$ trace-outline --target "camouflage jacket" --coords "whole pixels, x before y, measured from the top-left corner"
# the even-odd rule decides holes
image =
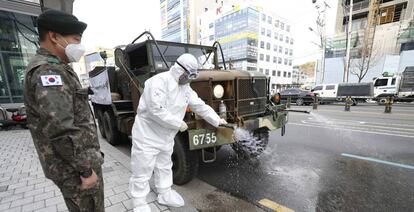
[[[40,48],[32,59],[26,70],[24,93],[24,101],[27,112],[28,125],[44,172],[46,177],[58,183],[70,178],[75,179],[79,179],[79,172],[84,171],[89,168],[100,166],[103,162],[103,158],[101,154],[97,134],[96,124],[88,101],[88,96],[87,89],[82,89],[78,77],[71,67],[64,63],[57,57],[51,54],[46,49]]]

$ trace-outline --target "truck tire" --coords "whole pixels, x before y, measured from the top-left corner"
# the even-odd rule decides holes
[[[302,106],[304,103],[304,102],[302,98],[298,98],[296,101],[296,105],[298,106]]]
[[[107,138],[106,137],[104,125],[103,116],[103,111],[98,109],[96,112],[96,116],[98,123],[98,127],[101,134],[103,138]]]
[[[379,98],[381,99],[377,100],[377,104],[380,105],[385,105],[385,104],[387,100],[387,98]]]
[[[116,121],[114,116],[113,115],[110,111],[106,111],[103,116],[104,132],[105,130],[106,140],[112,145],[117,145],[119,142],[119,133],[116,125]]]
[[[254,147],[250,146],[252,142],[241,140],[243,141],[237,141],[231,145],[232,148],[238,156],[239,158],[244,159],[253,159],[257,158],[263,153],[266,148],[268,144],[269,138],[269,130],[266,128],[259,128],[254,131],[252,135],[252,139],[257,139],[258,143]]]
[[[189,151],[188,136],[185,134],[177,134],[174,140],[175,144],[174,145],[174,150],[172,155],[173,167],[172,166],[173,174],[173,180],[174,184],[178,185],[182,185],[187,183],[193,179],[197,175],[199,166],[199,159],[197,151]]]
[[[352,106],[357,106],[358,105],[358,101],[356,99],[352,99]]]

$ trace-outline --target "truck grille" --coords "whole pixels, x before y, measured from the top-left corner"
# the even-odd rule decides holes
[[[267,82],[266,78],[260,78],[258,79],[239,79],[237,84],[238,86],[238,96],[237,100],[238,114],[242,116],[247,115],[256,114],[265,112],[265,107],[267,99]]]

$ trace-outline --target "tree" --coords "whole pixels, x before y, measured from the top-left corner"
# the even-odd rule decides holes
[[[354,75],[358,78],[358,82],[361,82],[367,74],[370,69],[371,68],[377,64],[378,60],[378,52],[369,45],[373,45],[368,43],[367,39],[364,39],[360,44],[358,48],[358,57],[352,60],[351,61],[351,65],[352,69],[350,70],[350,74]],[[360,43],[357,35],[356,40],[357,38],[356,42]]]

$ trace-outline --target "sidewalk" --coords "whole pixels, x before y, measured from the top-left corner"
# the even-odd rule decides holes
[[[59,189],[49,180],[45,178],[44,174],[39,162],[38,157],[28,130],[12,130],[10,131],[0,131],[0,211],[45,211],[49,212],[62,211],[67,211],[67,209]],[[130,158],[106,142],[101,140],[101,149],[105,154],[105,162],[103,165],[103,172],[105,192],[105,206],[107,212],[115,212],[132,211],[133,208],[131,196],[128,189],[128,185],[130,174]],[[153,212],[166,211],[182,211],[189,212],[198,211],[186,202],[186,206],[182,208],[170,208],[159,205],[156,201],[156,194],[152,191],[148,197]]]

